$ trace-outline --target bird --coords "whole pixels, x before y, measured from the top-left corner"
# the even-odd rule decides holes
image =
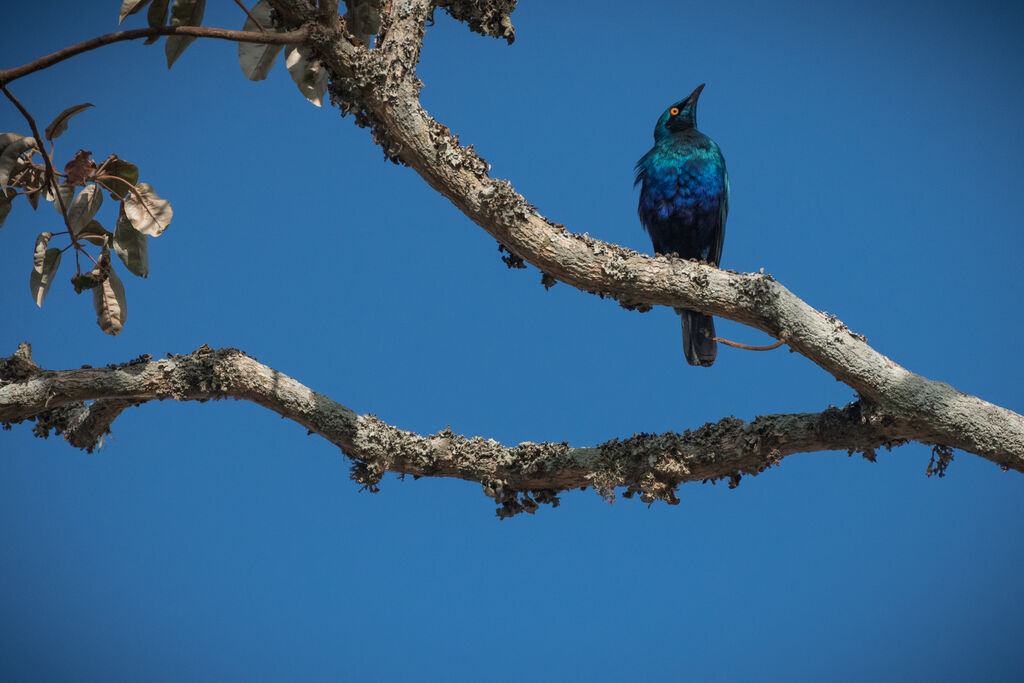
[[[654,146],[636,163],[634,187],[641,185],[638,208],[640,222],[650,238],[655,253],[699,260],[718,266],[720,262],[729,203],[729,182],[724,159],[719,146],[696,128],[697,103],[705,84],[701,84],[690,95],[667,108],[658,120],[654,130]],[[713,318],[700,312],[684,309],[675,309],[681,318],[684,353],[689,365],[709,367],[715,362],[717,351]]]

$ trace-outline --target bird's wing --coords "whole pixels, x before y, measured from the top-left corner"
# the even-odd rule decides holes
[[[728,174],[723,166],[723,172],[724,190],[719,212],[719,223],[714,234],[714,240],[711,247],[708,260],[713,263],[719,264],[720,262],[724,239],[729,203],[730,188]]]
[[[647,153],[637,162],[634,170],[635,172],[634,188],[645,180],[646,174],[648,169],[648,165],[647,163],[648,159],[654,151],[653,148]]]

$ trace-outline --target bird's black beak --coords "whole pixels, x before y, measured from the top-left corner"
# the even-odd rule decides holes
[[[686,98],[686,102],[693,104],[696,103],[700,95],[706,84],[702,83]]]

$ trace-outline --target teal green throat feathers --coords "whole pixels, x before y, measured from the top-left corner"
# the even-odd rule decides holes
[[[687,98],[670,106],[658,120],[654,132],[655,146],[637,162],[635,185],[641,185],[638,213],[642,224],[650,237],[656,254],[675,254],[682,258],[702,260],[717,266],[720,262],[729,200],[729,185],[724,159],[717,144],[696,129],[696,107],[703,83]],[[682,332],[685,357],[691,365],[709,366],[713,364],[717,351],[713,318],[695,311],[676,309],[682,319]]]

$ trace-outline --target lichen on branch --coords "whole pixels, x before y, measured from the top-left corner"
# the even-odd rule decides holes
[[[437,2],[437,6],[442,8],[454,18],[467,24],[471,30],[486,36],[505,39],[509,45],[515,41],[515,29],[511,20],[511,14],[517,5],[517,0],[443,0]]]
[[[572,231],[547,219],[505,180],[490,178],[488,163],[421,107],[416,70],[425,29],[438,6],[481,33],[512,39],[511,0],[452,1],[391,0],[382,6],[382,23],[375,50],[350,38],[334,3],[270,0],[295,31],[280,35],[280,42],[303,42],[330,72],[332,102],[371,131],[388,159],[408,166],[500,244],[507,264],[516,270],[528,263],[540,270],[545,287],[558,281],[640,311],[659,306],[691,309],[736,321],[769,334],[852,388],[859,398],[845,407],[814,413],[762,416],[748,422],[730,417],[680,433],[636,434],[589,447],[525,442],[510,447],[482,437],[465,437],[447,429],[425,436],[399,429],[371,415],[361,415],[234,349],[203,349],[155,360],[148,356],[103,368],[51,371],[36,366],[26,345],[0,362],[0,421],[6,426],[32,420],[40,437],[55,432],[79,448],[93,449],[125,408],[152,400],[205,400],[229,398],[257,402],[336,444],[353,462],[352,478],[374,491],[385,473],[451,477],[479,483],[504,516],[557,504],[560,491],[589,486],[610,500],[617,491],[649,501],[679,502],[675,491],[682,482],[727,480],[731,487],[796,453],[842,450],[874,460],[876,451],[914,440],[934,447],[928,474],[944,475],[957,448],[972,452],[1005,468],[1024,472],[1024,416],[910,372],[877,351],[834,316],[814,309],[767,274],[729,272],[706,264],[662,256],[651,257]],[[21,68],[20,75],[46,67],[46,57]],[[100,43],[142,37],[146,33],[105,37]],[[252,34],[232,37],[227,32],[215,37],[250,41]]]
[[[45,438],[52,433],[91,453],[125,409],[155,400],[200,401],[228,399],[245,400],[260,404],[338,446],[353,462],[352,477],[365,488],[376,491],[385,472],[415,476],[450,477],[479,483],[484,493],[497,503],[500,516],[534,511],[539,503],[557,504],[559,493],[577,488],[591,488],[610,501],[618,489],[645,502],[679,503],[676,490],[684,482],[727,480],[734,487],[744,475],[757,475],[789,454],[841,449],[873,456],[875,448],[888,448],[919,437],[912,423],[881,410],[864,399],[819,413],[761,416],[749,422],[730,417],[679,433],[635,434],[589,447],[575,447],[563,442],[525,442],[507,447],[490,438],[461,436],[448,428],[425,436],[397,428],[372,415],[361,415],[238,350],[202,347],[191,353],[155,359],[147,354],[121,364],[56,371],[42,369],[32,360],[29,344],[22,344],[13,355],[0,359],[0,421],[5,429],[22,422],[33,422],[35,435]]]
[[[705,264],[662,256],[651,257],[568,230],[542,216],[508,181],[490,178],[488,164],[424,110],[419,100],[420,84],[415,73],[425,25],[435,4],[429,0],[392,0],[386,39],[377,51],[356,49],[343,35],[325,30],[314,34],[314,48],[335,79],[356,78],[360,88],[353,96],[364,118],[359,122],[373,127],[375,140],[388,156],[414,169],[425,181],[495,239],[508,253],[511,262],[532,264],[544,274],[546,283],[555,280],[641,310],[657,305],[695,310],[745,324],[780,340],[873,403],[918,425],[920,439],[976,453],[1006,468],[1020,470],[1024,461],[1024,416],[910,372],[870,347],[865,339],[833,316],[811,307],[767,274],[730,272]]]

